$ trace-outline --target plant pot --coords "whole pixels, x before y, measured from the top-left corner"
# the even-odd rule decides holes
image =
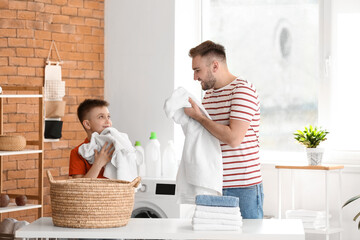
[[[320,148],[306,148],[306,151],[308,160],[308,164],[311,165],[321,165],[322,161],[322,157],[324,152],[324,149]]]

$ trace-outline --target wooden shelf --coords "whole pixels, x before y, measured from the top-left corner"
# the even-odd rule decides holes
[[[25,149],[20,151],[0,151],[0,192],[3,193],[3,170],[4,172],[3,157],[6,156],[16,155],[31,154],[38,154],[38,164],[37,168],[38,172],[38,187],[36,195],[29,195],[29,199],[36,200],[36,204],[28,204],[24,206],[18,206],[14,203],[10,203],[8,207],[0,208],[0,220],[2,220],[2,213],[19,211],[23,210],[32,209],[38,209],[38,218],[43,217],[43,180],[44,158],[44,151],[43,153],[44,145],[44,102],[43,87],[29,86],[2,86],[3,93],[5,92],[6,94],[0,94],[0,134],[4,134],[4,108],[3,106],[5,98],[38,98],[38,122],[39,126],[37,131],[38,139],[35,141],[27,141],[27,145],[32,145],[37,146],[36,150],[29,149]],[[9,196],[14,194],[8,194]]]
[[[27,94],[15,95],[17,94],[0,94],[0,98],[43,98],[43,95]]]
[[[0,213],[12,212],[17,211],[23,210],[34,209],[41,208],[42,206],[43,205],[27,204],[24,206],[18,206],[14,203],[8,203],[10,204],[6,207],[1,207],[0,209]]]
[[[44,142],[58,142],[61,140],[59,139],[46,139],[45,137]]]
[[[287,165],[289,166],[280,165],[276,165],[275,168],[280,169],[295,169],[312,170],[333,170],[342,169],[345,167],[342,165],[323,165],[313,166],[309,165],[305,166],[295,166]]]
[[[0,156],[7,156],[14,155],[31,154],[41,153],[44,151],[40,150],[22,150],[20,151],[0,151]]]

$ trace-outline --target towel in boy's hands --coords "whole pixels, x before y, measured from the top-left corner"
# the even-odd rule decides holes
[[[94,150],[100,151],[106,142],[108,143],[108,147],[112,142],[115,150],[112,156],[111,162],[108,163],[105,167],[104,176],[110,179],[117,179],[121,180],[130,181],[134,180],[137,176],[136,157],[136,151],[129,139],[127,134],[119,132],[114,128],[110,127],[105,129],[99,134],[95,132],[92,134],[90,142],[86,144],[82,144],[79,148],[79,154],[84,158],[91,164],[95,163],[94,162],[95,153]]]
[[[239,198],[230,196],[222,196],[204,195],[197,195],[195,201],[196,205],[210,206],[221,207],[238,207],[239,205]]]

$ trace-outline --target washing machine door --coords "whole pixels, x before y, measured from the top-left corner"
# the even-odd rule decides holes
[[[131,217],[132,218],[167,218],[166,214],[164,212],[161,208],[154,204],[150,202],[135,202]]]

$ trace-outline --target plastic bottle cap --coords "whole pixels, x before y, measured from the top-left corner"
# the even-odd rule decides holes
[[[151,139],[157,139],[156,132],[151,132],[150,140]]]
[[[135,144],[135,146],[141,146],[141,145],[140,141],[136,141]]]

